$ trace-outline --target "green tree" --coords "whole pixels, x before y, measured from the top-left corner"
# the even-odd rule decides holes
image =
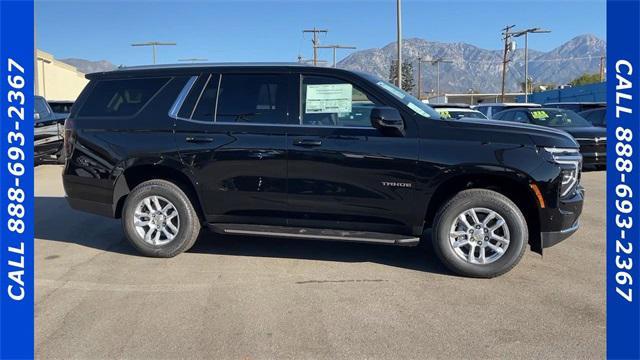
[[[602,82],[600,80],[600,75],[596,73],[592,74],[584,73],[579,77],[571,81],[570,84],[573,86],[583,85]]]
[[[403,62],[402,71],[402,89],[408,92],[412,92],[416,86],[414,75],[413,65],[408,62]],[[392,61],[390,68],[389,81],[394,84],[397,84],[397,76],[398,72],[397,65],[397,61]]]

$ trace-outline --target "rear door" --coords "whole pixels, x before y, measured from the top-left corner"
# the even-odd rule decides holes
[[[405,137],[387,137],[371,125],[371,109],[385,104],[352,80],[331,76],[311,74],[302,74],[299,78],[299,98],[297,113],[300,124],[290,128],[287,139],[288,159],[288,187],[290,216],[289,225],[296,226],[402,233],[411,233],[414,224],[415,174],[418,153],[417,138],[411,127]]]
[[[287,190],[286,130],[290,120],[287,100],[290,89],[290,76],[285,72],[260,73],[244,71],[201,74],[188,93],[181,108],[174,114],[176,119],[175,137],[182,161],[195,178],[207,221],[215,223],[249,223],[286,225]]]

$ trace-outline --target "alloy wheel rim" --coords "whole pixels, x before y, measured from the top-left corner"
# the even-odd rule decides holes
[[[136,206],[133,218],[133,222],[136,232],[144,241],[150,245],[157,246],[165,245],[173,241],[179,232],[180,224],[179,214],[174,204],[165,198],[160,196],[153,195],[146,197],[139,202]]]
[[[492,263],[498,260],[505,254],[510,242],[510,235],[508,225],[502,216],[493,210],[485,208],[472,208],[464,211],[459,214],[454,221],[450,229],[449,236],[449,242],[456,255],[461,259],[471,264],[484,265]]]

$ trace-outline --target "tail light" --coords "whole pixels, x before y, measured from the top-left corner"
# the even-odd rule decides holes
[[[70,158],[74,149],[76,139],[74,119],[69,118],[65,120],[64,133],[64,149],[67,159]]]

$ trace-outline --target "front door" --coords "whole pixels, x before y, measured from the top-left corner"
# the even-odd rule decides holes
[[[309,75],[299,79],[300,92],[298,108],[300,125],[290,128],[287,138],[288,162],[288,188],[290,211],[289,225],[300,226],[400,233],[411,233],[414,225],[415,174],[418,154],[416,135],[398,136],[386,136],[372,126],[370,116],[373,107],[382,103],[347,80],[327,76]]]
[[[201,75],[192,88],[177,116],[175,136],[182,160],[195,178],[207,221],[213,223],[247,223],[285,225],[287,160],[286,155],[286,126],[289,120],[288,108],[289,74],[222,73]]]

